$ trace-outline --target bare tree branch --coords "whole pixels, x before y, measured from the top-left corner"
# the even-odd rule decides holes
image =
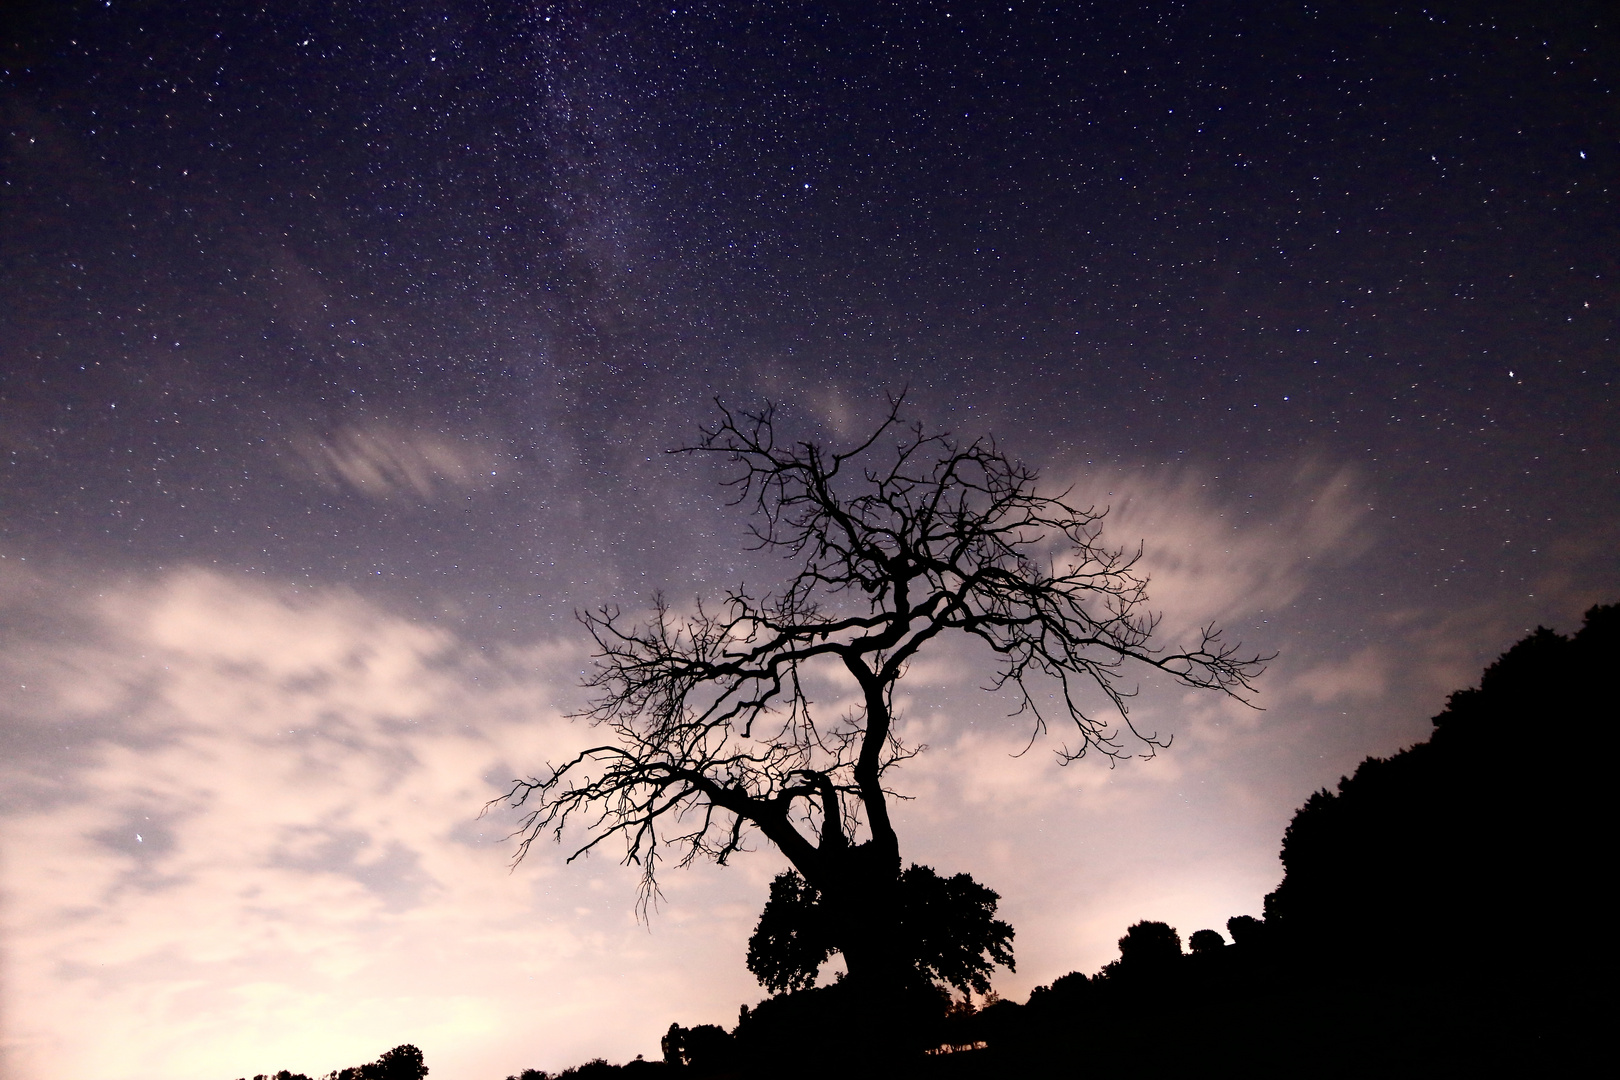
[[[728,482],[732,504],[750,509],[752,547],[779,553],[796,567],[779,591],[761,596],[736,588],[714,609],[700,602],[685,616],[655,595],[650,618],[635,622],[611,605],[578,616],[596,644],[596,667],[586,683],[596,697],[577,717],[609,730],[610,739],[537,777],[516,781],[503,800],[525,810],[517,833],[519,861],[537,838],[581,825],[585,838],[569,858],[589,853],[613,837],[624,841],[624,861],[643,868],[642,911],[656,896],[656,866],[663,850],[684,866],[701,857],[725,863],[757,829],[818,889],[836,891],[844,863],[858,850],[900,867],[883,775],[921,749],[902,745],[894,731],[892,693],[910,660],[943,634],[969,635],[987,646],[996,663],[985,689],[1011,691],[1034,741],[1049,729],[1047,691],[1071,737],[1057,753],[1064,764],[1093,753],[1113,759],[1168,747],[1169,738],[1139,731],[1130,721],[1131,669],[1156,670],[1190,687],[1209,689],[1245,701],[1269,657],[1249,654],[1208,625],[1193,647],[1164,647],[1154,640],[1160,618],[1147,607],[1147,577],[1138,570],[1142,551],[1107,547],[1100,538],[1105,511],[1039,493],[1037,474],[984,438],[966,444],[902,420],[902,394],[866,440],[837,454],[814,442],[778,443],[774,408],[722,413],[696,444],[673,452],[719,454],[740,469]],[[841,666],[860,690],[860,705],[835,718],[817,717],[802,675],[819,661]],[[1118,722],[1082,703],[1089,691],[1098,691]]]

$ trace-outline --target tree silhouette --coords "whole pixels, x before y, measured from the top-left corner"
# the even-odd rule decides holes
[[[1014,932],[1008,923],[994,918],[1000,895],[963,873],[945,879],[929,867],[913,864],[900,875],[899,954],[911,964],[916,981],[939,980],[963,992],[990,992],[989,975],[996,964],[1014,968],[1011,942]],[[748,967],[766,988],[778,993],[813,986],[820,968],[837,948],[831,920],[827,919],[819,893],[794,871],[785,871],[772,881],[770,896],[748,945]]]
[[[963,872],[944,879],[929,867],[914,864],[902,873],[900,884],[900,946],[904,958],[915,964],[920,977],[941,981],[963,992],[991,993],[989,976],[996,964],[1015,969],[1011,945],[1014,932],[1010,924],[995,918],[999,895]]]
[[[661,1041],[662,1059],[665,1064],[678,1067],[691,1066],[701,1071],[724,1066],[732,1056],[732,1036],[718,1025],[702,1024],[687,1029],[673,1022]]]
[[[1242,946],[1251,945],[1258,946],[1265,933],[1265,925],[1263,921],[1247,914],[1229,917],[1226,924],[1228,933],[1235,945]]]
[[[1176,930],[1165,923],[1157,921],[1141,921],[1129,927],[1126,934],[1117,941],[1121,957],[1104,967],[1102,974],[1111,979],[1152,979],[1161,977],[1173,969],[1182,956],[1180,935]]]
[[[642,909],[655,897],[657,863],[667,847],[682,866],[702,857],[725,863],[755,829],[777,847],[818,895],[829,941],[845,956],[851,979],[880,985],[905,980],[914,967],[900,948],[902,862],[885,780],[892,769],[922,749],[903,744],[895,730],[894,689],[913,657],[946,634],[979,642],[995,662],[986,689],[1010,689],[1035,738],[1047,729],[1043,698],[1048,691],[1073,727],[1059,758],[1066,763],[1093,751],[1118,758],[1141,746],[1148,755],[1169,741],[1135,730],[1128,716],[1128,666],[1165,673],[1185,684],[1242,697],[1268,657],[1244,656],[1211,625],[1192,648],[1161,648],[1136,554],[1101,543],[1102,512],[1037,493],[1037,474],[984,438],[966,444],[901,421],[901,399],[891,399],[888,415],[862,443],[839,453],[812,442],[778,443],[774,410],[723,414],[687,452],[719,454],[741,469],[729,482],[736,504],[751,508],[753,546],[788,558],[797,569],[779,590],[759,595],[738,586],[720,604],[678,613],[659,595],[646,622],[636,622],[611,605],[581,616],[597,646],[594,701],[580,716],[607,729],[611,739],[512,787],[505,799],[523,809],[518,858],[543,834],[557,836],[577,817],[589,833],[570,860],[616,837],[643,872]],[[860,703],[833,717],[815,710],[805,683],[840,671]],[[1088,689],[1120,718],[1117,726],[1084,699]]]
[[[330,1075],[331,1080],[423,1080],[430,1071],[425,1064],[423,1052],[412,1044],[402,1044],[382,1054],[376,1062],[341,1070]]]
[[[818,892],[792,870],[779,873],[772,881],[767,902],[748,944],[747,965],[762,985],[773,992],[793,991],[813,985],[822,966],[835,950],[831,928],[827,924]]]
[[[421,1050],[413,1045],[403,1044],[383,1053],[376,1062],[340,1069],[322,1075],[318,1080],[423,1080],[430,1073]],[[258,1074],[252,1080],[311,1080],[307,1075],[283,1069],[273,1074]]]

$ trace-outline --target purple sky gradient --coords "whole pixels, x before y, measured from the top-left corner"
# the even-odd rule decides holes
[[[1213,619],[1275,660],[1255,708],[1146,681],[1132,718],[1176,738],[1156,760],[1060,766],[983,683],[987,658],[947,641],[915,663],[897,693],[906,737],[930,748],[895,775],[904,856],[999,890],[1019,962],[995,981],[1005,996],[1109,961],[1127,924],[1156,917],[1190,933],[1260,909],[1291,812],[1362,759],[1421,740],[1447,695],[1536,623],[1571,631],[1588,605],[1620,599],[1620,417],[1616,417],[1616,27],[1603,6],[1320,9],[1302,5],[714,5],[653,7],[444,3],[400,13],[288,3],[265,15],[180,3],[80,5],[8,16],[0,90],[0,895],[0,1072],[18,1079],[221,1080],[284,1068],[322,1073],[415,1042],[438,1080],[494,1080],[520,1070],[653,1055],[668,1023],[728,1023],[763,994],[744,968],[745,941],[782,859],[771,851],[664,875],[662,908],[638,925],[635,869],[541,845],[513,872],[510,811],[478,817],[486,800],[592,736],[570,721],[590,659],[574,610],[770,585],[784,568],[750,552],[713,463],[669,454],[727,403],[778,402],[787,431],[836,443],[866,434],[901,387],[917,420],[970,437],[991,433],[1057,490],[1110,509],[1104,537],[1143,549],[1168,640]],[[829,710],[849,691],[832,674],[815,692]]]

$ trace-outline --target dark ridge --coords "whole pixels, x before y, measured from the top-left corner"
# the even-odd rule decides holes
[[[1024,1005],[986,995],[981,1006],[954,1000],[940,983],[919,981],[879,999],[853,981],[807,986],[828,951],[814,933],[816,897],[796,880],[778,880],[754,943],[756,975],[784,989],[740,1014],[736,1027],[671,1025],[662,1042],[662,1060],[612,1065],[600,1059],[553,1074],[530,1069],[506,1080],[578,1080],[652,1074],[707,1080],[826,1076],[1005,1080],[1078,1075],[1320,1077],[1467,1075],[1571,1075],[1595,1054],[1602,996],[1588,991],[1612,967],[1596,907],[1600,810],[1618,715],[1608,673],[1620,667],[1620,605],[1594,607],[1571,638],[1540,627],[1488,666],[1478,687],[1452,693],[1430,739],[1386,758],[1368,758],[1333,791],[1317,791],[1296,814],[1282,841],[1284,880],[1265,900],[1265,920],[1241,915],[1187,937],[1163,922],[1139,921],[1119,939],[1120,957],[1094,975],[1073,972],[1034,990]],[[946,879],[914,866],[920,897],[930,898],[952,882],[963,896],[951,900],[977,927],[971,961],[950,969],[937,927],[917,937],[932,950],[918,970],[976,987],[984,950],[1010,939],[1012,929],[993,920],[995,894],[967,878]],[[418,1080],[427,1073],[419,1051],[407,1046],[329,1080]],[[285,1072],[264,1080],[308,1080]]]

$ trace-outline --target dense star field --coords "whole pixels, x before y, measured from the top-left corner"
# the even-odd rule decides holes
[[[1424,739],[1447,694],[1538,623],[1571,632],[1588,606],[1619,599],[1620,33],[1607,4],[569,4],[113,3],[23,4],[0,16],[0,605],[0,1048],[7,1077],[223,1078],[288,1067],[315,1074],[411,1042],[445,1080],[656,1054],[667,1024],[727,1023],[763,994],[743,965],[746,941],[783,860],[762,841],[728,867],[667,872],[660,910],[636,923],[637,870],[542,844],[512,873],[511,811],[477,815],[509,782],[583,746],[589,641],[573,614],[609,602],[639,612],[659,589],[679,608],[744,581],[763,592],[787,572],[774,556],[748,551],[744,510],[727,508],[721,462],[675,454],[727,405],[776,404],[789,437],[858,443],[903,390],[908,416],[970,440],[986,434],[1078,504],[1110,508],[1104,538],[1143,551],[1167,642],[1214,620],[1273,661],[1250,707],[1145,681],[1131,716],[1175,743],[1152,761],[1059,765],[1009,701],[981,693],[984,655],[948,642],[914,662],[896,698],[907,739],[930,748],[893,775],[903,856],[993,887],[1016,934],[1017,970],[996,976],[1004,996],[1107,962],[1127,924],[1158,918],[1188,934],[1261,909],[1289,815],[1359,761]],[[1552,727],[1521,748],[1528,770],[1567,745]],[[836,713],[850,689],[827,682],[817,704]]]

